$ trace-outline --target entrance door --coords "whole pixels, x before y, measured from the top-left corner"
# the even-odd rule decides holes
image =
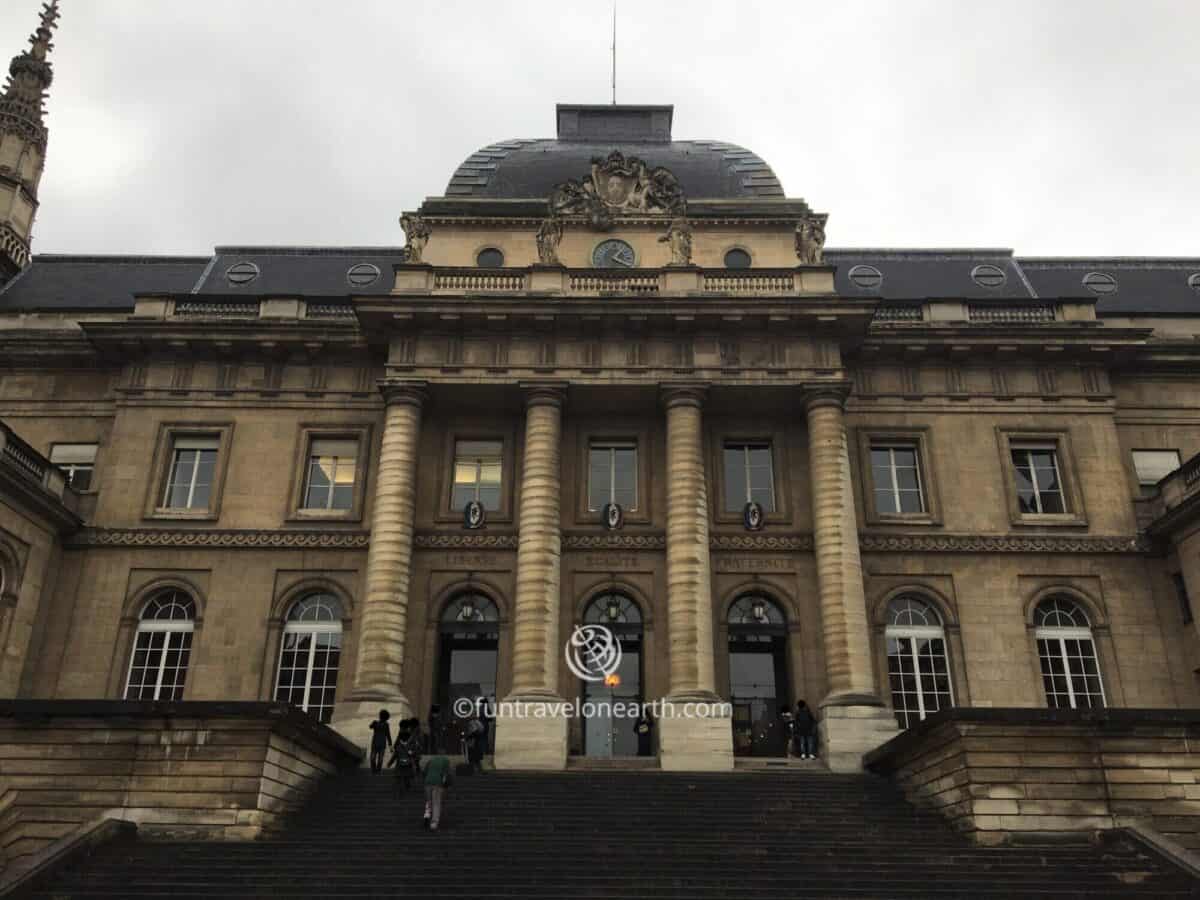
[[[638,742],[634,726],[642,699],[641,685],[642,621],[640,610],[634,601],[621,594],[607,593],[594,598],[585,611],[583,623],[603,625],[612,631],[622,650],[621,662],[615,672],[615,684],[581,681],[581,699],[583,703],[583,746],[585,755],[592,757],[637,756]]]
[[[455,715],[455,701],[464,698],[474,703],[481,699],[494,703],[496,696],[496,678],[498,659],[498,610],[494,603],[484,595],[473,593],[457,596],[446,608],[439,624],[439,652],[437,702],[440,707],[440,719],[437,733],[432,736],[435,748],[454,753],[460,752],[465,720]]]
[[[774,602],[761,595],[743,595],[732,605],[728,619],[729,645],[730,696],[733,709],[733,739],[735,756],[779,757],[787,755],[787,729],[782,714],[790,709],[787,668],[787,631],[782,612]]]

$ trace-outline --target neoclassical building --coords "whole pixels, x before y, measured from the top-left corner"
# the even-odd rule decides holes
[[[0,97],[0,642],[0,696],[26,698],[281,700],[295,704],[360,743],[379,708],[426,717],[435,704],[452,743],[455,699],[485,697],[524,703],[495,722],[496,766],[562,768],[571,756],[627,757],[638,750],[630,719],[542,714],[574,698],[728,702],[724,712],[659,718],[653,748],[663,769],[730,769],[736,756],[783,756],[782,710],[805,698],[820,714],[822,755],[832,768],[857,769],[864,752],[944,707],[1196,708],[1200,646],[1188,597],[1200,591],[1196,527],[1200,473],[1200,259],[1021,258],[1001,249],[826,249],[827,216],[787,193],[767,163],[748,150],[721,141],[676,139],[670,106],[558,105],[555,138],[503,140],[470,154],[440,192],[403,216],[404,247],[224,247],[197,257],[31,255],[28,249],[47,140],[43,116],[53,4]],[[624,651],[618,684],[583,683],[564,663],[564,641],[581,622],[610,626]]]

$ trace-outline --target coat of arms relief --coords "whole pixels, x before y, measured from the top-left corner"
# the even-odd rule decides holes
[[[557,186],[549,197],[550,217],[555,218],[565,215],[585,215],[595,229],[606,230],[611,227],[613,217],[619,215],[653,214],[669,216],[685,215],[686,204],[682,187],[676,177],[664,167],[650,168],[636,156],[625,157],[618,149],[606,156],[592,158],[590,173],[580,181],[569,180]]]

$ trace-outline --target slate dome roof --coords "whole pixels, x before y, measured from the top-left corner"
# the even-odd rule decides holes
[[[615,149],[640,158],[650,167],[667,167],[679,180],[687,197],[717,199],[784,198],[783,188],[770,166],[753,152],[731,143],[702,140],[674,141],[671,137],[672,106],[600,106],[558,105],[558,136],[554,139],[513,139],[489,145],[473,153],[454,173],[445,191],[446,198],[546,199],[560,183],[587,175],[593,157],[605,157]]]

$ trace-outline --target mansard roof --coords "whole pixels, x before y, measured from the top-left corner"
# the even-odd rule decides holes
[[[36,310],[112,310],[133,308],[135,294],[185,294],[260,297],[336,297],[389,292],[393,266],[404,261],[401,247],[218,247],[211,256],[111,256],[35,255],[32,263],[0,291],[0,313]],[[1099,315],[1159,315],[1200,316],[1200,258],[1017,257],[1008,249],[964,249],[828,248],[824,260],[836,267],[835,284],[838,295],[859,299],[875,297],[898,302],[943,298],[1008,301],[1075,298],[1096,299]],[[249,272],[253,277],[239,282],[237,272]]]

